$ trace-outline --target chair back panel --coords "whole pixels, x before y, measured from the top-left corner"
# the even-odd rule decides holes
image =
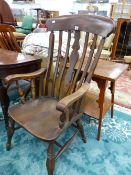
[[[12,12],[9,5],[7,4],[9,3],[4,0],[0,0],[0,23],[12,25],[15,25],[16,27],[17,24],[15,20]]]
[[[73,16],[63,16],[56,18],[52,18],[47,20],[48,31],[50,31],[49,45],[48,62],[47,67],[47,71],[44,82],[44,95],[49,95],[57,97],[59,100],[65,96],[70,94],[80,87],[84,81],[90,82],[94,71],[101,53],[104,43],[105,39],[114,29],[114,23],[111,19],[103,17],[83,15],[75,15]],[[90,52],[87,56],[87,52],[89,37],[89,33],[92,33],[94,36],[90,51]],[[81,49],[80,42],[81,32],[85,32],[85,38],[84,45]],[[101,35],[101,40],[97,49],[96,54],[95,52],[97,37]],[[57,56],[54,55],[56,48],[54,48],[54,44],[58,39]]]
[[[0,48],[2,48],[14,51],[21,52],[20,48],[17,42],[15,36],[14,38],[13,32],[15,32],[15,27],[8,25],[3,24],[1,25],[0,26]]]

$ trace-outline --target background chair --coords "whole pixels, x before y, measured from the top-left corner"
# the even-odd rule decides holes
[[[13,26],[8,25],[4,24],[3,24],[1,25],[0,26],[0,48],[6,49],[14,51],[21,52],[21,50],[19,46],[13,33],[14,31],[15,33],[15,27]]]
[[[14,35],[15,31],[15,27],[10,25],[5,24],[1,24],[0,27],[0,48],[9,50],[17,52],[21,52],[21,50],[18,44],[18,41],[16,40],[16,36]],[[11,84],[11,86],[8,86],[4,88],[8,89],[8,95],[10,99],[10,100],[15,101],[16,101],[17,98],[18,100],[18,94],[17,92],[15,83],[17,83],[17,87],[19,85],[23,87],[24,89],[28,87],[29,83],[23,80],[22,80],[18,82],[16,82]]]
[[[13,26],[17,25],[14,17],[11,10],[9,5],[8,4],[5,0],[0,0],[0,23],[5,24],[15,25]]]
[[[6,147],[8,151],[11,147],[11,141],[15,128],[15,122],[24,128],[33,135],[41,140],[46,141],[49,145],[48,147],[47,164],[48,175],[53,175],[55,165],[55,161],[69,145],[78,132],[80,132],[83,141],[86,142],[86,140],[80,118],[83,112],[82,108],[84,99],[84,95],[87,91],[94,71],[101,53],[104,43],[106,37],[112,32],[114,28],[114,24],[112,20],[107,18],[95,16],[69,15],[47,20],[48,31],[50,31],[47,69],[42,68],[35,72],[28,74],[23,74],[11,75],[5,78],[5,82],[9,84],[16,80],[22,79],[27,80],[31,80],[32,96],[33,100],[26,102],[24,100],[24,94],[22,90],[18,89],[21,95],[22,103],[26,103],[23,105],[19,104],[12,107],[9,111],[9,116],[10,116],[7,134],[8,135],[8,139]],[[63,146],[57,142],[57,139],[65,129],[69,128],[71,126],[76,129],[73,135]],[[91,52],[90,50],[89,59],[85,58],[85,55],[88,43],[89,32],[94,33],[94,37]],[[80,32],[83,31],[86,33],[85,38],[85,42],[81,58],[79,60],[79,53],[78,53],[80,46],[79,39],[80,41]],[[54,57],[53,52],[54,48],[55,36],[55,31],[59,31],[58,53],[57,57]],[[63,42],[63,31],[67,31],[67,40],[66,51],[64,54],[61,50]],[[97,35],[102,36],[97,52],[94,58],[95,44],[96,46]],[[35,99],[37,94],[36,93],[36,80],[38,80],[39,86],[39,98]],[[54,145],[57,145],[60,149],[55,155],[54,151]],[[73,45],[70,49],[71,43],[71,38],[73,41]],[[52,66],[54,71],[53,75],[51,74]],[[72,38],[71,35],[75,36]]]
[[[31,33],[32,32],[33,18],[32,16],[24,16],[22,23],[23,24],[19,27],[18,25],[16,28],[16,32],[27,34]]]

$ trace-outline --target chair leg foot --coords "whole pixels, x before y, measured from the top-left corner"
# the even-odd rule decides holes
[[[100,140],[100,136],[98,134],[97,139],[99,142]]]
[[[55,166],[55,161],[54,148],[54,143],[52,142],[50,142],[48,148],[47,160],[46,165],[47,167],[48,175],[53,175],[54,170]]]
[[[77,125],[77,129],[78,128],[82,138],[83,142],[86,143],[87,142],[86,139],[84,132],[84,130],[80,120],[78,120],[76,121]]]
[[[7,130],[7,138],[6,149],[8,152],[11,148],[11,142],[14,132],[14,122],[11,118],[9,121],[9,124]]]
[[[114,106],[112,106],[111,109],[111,118],[113,118],[114,112]]]

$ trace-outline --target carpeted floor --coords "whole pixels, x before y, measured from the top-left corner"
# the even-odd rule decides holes
[[[103,122],[102,131],[101,141],[99,143],[96,139],[97,129],[97,124],[96,120],[91,120],[90,124],[87,118],[83,117],[83,122],[88,143],[84,144],[78,134],[70,146],[64,153],[56,162],[55,175],[131,175],[131,117],[127,111],[123,110],[123,111],[115,107],[114,119],[110,119],[110,112],[107,113],[105,118]],[[40,141],[32,136],[22,129],[16,131],[13,141],[13,148],[8,153],[5,149],[6,138],[6,134],[3,123],[0,121],[0,175],[47,175],[46,166],[46,156],[47,144]],[[70,129],[59,139],[61,143],[67,139],[74,130]]]
[[[117,80],[115,86],[115,99],[114,97],[115,104],[119,105],[123,107],[125,107],[129,109],[131,109],[131,78],[130,80],[131,75],[131,71],[129,72],[130,71],[125,71]],[[92,81],[90,85],[90,92],[91,90],[93,94],[94,92],[98,97],[99,91],[99,90],[96,82],[94,81]],[[110,100],[111,98],[111,93],[109,89],[107,87],[106,90],[106,95]]]
[[[129,71],[124,72],[116,82],[115,91],[115,103],[121,106],[123,106],[127,108],[130,108],[131,110],[131,70]]]

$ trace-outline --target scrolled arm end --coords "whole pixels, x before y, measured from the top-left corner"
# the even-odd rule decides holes
[[[13,81],[25,79],[23,80],[29,80],[33,78],[36,78],[40,76],[46,72],[46,68],[42,68],[38,70],[30,73],[19,74],[15,74],[9,75],[6,77],[5,76],[4,82],[5,84],[9,84],[13,82]]]

